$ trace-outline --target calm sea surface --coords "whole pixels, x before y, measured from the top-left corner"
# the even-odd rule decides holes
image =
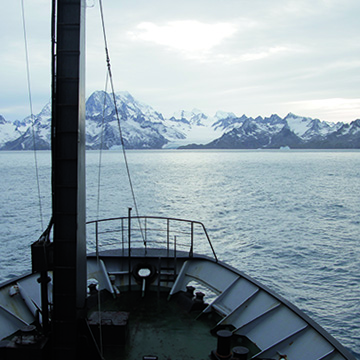
[[[295,304],[317,321],[360,359],[360,151],[183,151],[169,150],[165,151],[129,151],[127,155],[140,215],[168,216],[197,220],[205,223],[219,258],[259,280]],[[50,152],[37,153],[40,183],[43,220],[41,225],[33,152],[0,152],[1,185],[0,200],[0,281],[30,270],[30,244],[38,238],[42,227],[46,227],[50,214]],[[121,151],[102,153],[101,184],[99,192],[98,152],[87,152],[87,218],[125,216],[128,208],[133,206]],[[98,207],[98,195],[100,191],[100,202]]]

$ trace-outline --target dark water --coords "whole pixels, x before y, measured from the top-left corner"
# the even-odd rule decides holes
[[[360,358],[360,151],[164,151],[129,151],[128,158],[140,215],[150,215],[178,217],[203,221],[207,227],[219,257],[264,283],[301,308]],[[1,185],[0,250],[0,279],[3,280],[30,268],[29,245],[39,236],[41,229],[34,165],[34,154],[30,152],[0,152]],[[98,207],[98,152],[87,152],[87,218],[125,216],[128,207],[133,205],[121,152],[104,152],[102,156],[100,199]],[[42,209],[45,227],[50,215],[49,152],[39,152],[38,159],[42,198]]]

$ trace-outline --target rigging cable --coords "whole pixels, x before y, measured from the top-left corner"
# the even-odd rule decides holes
[[[105,86],[104,89],[104,99],[102,112],[102,116],[100,144],[99,160],[98,183],[97,207],[97,220],[99,219],[100,207],[100,198],[101,186],[100,188],[101,180],[101,172],[102,156],[104,137],[104,128],[105,120],[106,102],[107,88],[109,80],[108,72],[106,72]]]
[[[99,163],[98,180],[97,214],[97,219],[99,219],[100,207],[100,193],[101,189],[100,185],[101,179],[101,169],[102,155],[104,136],[105,112],[106,112],[107,88],[110,79],[110,85],[112,90],[113,100],[122,148],[123,155],[130,187],[136,213],[138,217],[140,231],[145,245],[146,244],[142,230],[136,201],[134,189],[132,183],[129,167],[125,150],[123,137],[116,101],[109,56],[106,36],[102,4],[101,0],[99,0],[100,9],[102,26],[104,40],[107,65],[103,106],[102,113],[102,127],[100,143]],[[100,325],[99,328],[99,337],[100,341],[99,348],[100,355],[103,359],[103,336],[102,332],[101,319],[101,302],[100,291],[98,291],[98,320]],[[97,240],[96,245],[96,255],[97,265],[100,269],[99,245]]]
[[[97,206],[96,219],[99,220],[100,207],[101,177],[102,152],[103,148],[104,130],[105,117],[106,103],[106,97],[108,82],[108,72],[106,72],[105,89],[104,94],[104,98],[102,114],[101,135],[100,141],[100,145],[98,175],[98,185]],[[99,328],[99,336],[100,344],[99,349],[102,359],[103,357],[103,338],[101,322],[101,299],[100,292],[98,289],[98,321],[100,325]],[[96,255],[97,267],[100,268],[99,245],[97,238],[96,245]]]
[[[146,251],[146,241],[143,232],[139,215],[136,199],[129,168],[125,147],[119,115],[116,100],[115,94],[112,74],[109,54],[106,34],[105,27],[104,17],[102,4],[102,0],[99,0],[99,3],[101,18],[103,34],[105,49],[106,58],[108,74],[110,82],[113,100],[115,108],[115,113],[117,120],[118,128],[122,147],[122,151],[128,178],[133,200],[134,206],[138,221],[140,231]]]
[[[34,157],[36,176],[37,186],[39,205],[39,212],[41,227],[42,231],[44,231],[43,218],[42,207],[41,196],[39,176],[38,164],[36,147],[35,132],[35,122],[33,112],[32,101],[30,81],[30,71],[28,51],[27,38],[25,19],[24,0],[21,0],[22,16],[23,30],[25,50],[26,65],[27,79],[28,95],[29,101],[32,132],[33,143]]]

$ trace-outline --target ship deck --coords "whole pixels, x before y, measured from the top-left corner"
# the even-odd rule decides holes
[[[172,299],[168,302],[166,293],[148,292],[143,298],[140,290],[127,293],[122,293],[117,299],[104,302],[101,307],[101,311],[106,315],[110,312],[126,319],[127,325],[124,324],[124,329],[118,331],[120,338],[116,341],[110,339],[108,344],[106,337],[107,330],[106,325],[102,327],[103,343],[102,347],[98,339],[100,350],[101,346],[104,359],[187,359],[208,360],[212,350],[217,349],[217,335],[211,333],[211,329],[215,327],[217,322],[214,315],[197,317],[201,311],[189,311],[185,300]],[[89,316],[97,316],[97,306],[89,311]],[[234,339],[234,346],[241,345],[241,339]],[[106,324],[107,320],[105,318],[102,322]]]

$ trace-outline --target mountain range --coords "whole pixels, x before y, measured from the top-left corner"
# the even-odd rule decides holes
[[[209,116],[196,109],[189,111],[177,111],[171,118],[166,118],[150,106],[139,101],[127,92],[120,92],[113,95],[102,91],[96,91],[90,95],[86,102],[86,143],[87,149],[119,149],[122,145],[121,134],[125,148],[130,149],[191,148],[216,149],[274,149],[283,147],[296,148],[324,149],[347,148],[360,148],[360,118],[349,123],[331,123],[289,113],[286,117],[282,118],[275,114],[264,118],[260,116],[254,118],[243,115],[239,117],[231,112],[218,111],[214,116]],[[29,150],[35,148],[41,150],[50,149],[51,116],[51,106],[49,102],[39,114],[27,117],[21,121],[10,122],[0,115],[0,150]],[[115,98],[116,108],[114,104],[113,98]]]

